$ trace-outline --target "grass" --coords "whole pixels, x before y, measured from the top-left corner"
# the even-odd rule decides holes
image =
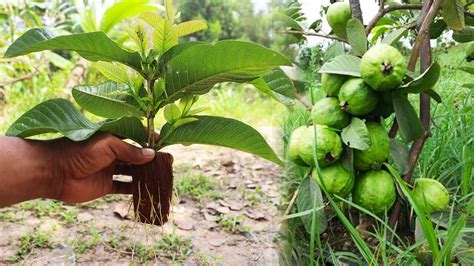
[[[243,215],[229,216],[225,214],[221,214],[218,219],[217,222],[223,230],[232,233],[237,234],[241,234],[250,232],[251,228],[247,226],[242,226],[242,224],[241,224],[245,217]]]
[[[412,198],[411,191],[400,178],[390,165],[385,166],[391,170],[401,193],[404,202],[412,207],[417,218],[418,222],[409,227],[392,230],[388,225],[388,214],[378,216],[353,203],[348,199],[335,198],[325,192],[326,203],[332,207],[324,213],[327,219],[328,229],[320,234],[315,208],[312,212],[312,229],[308,233],[303,226],[296,206],[290,212],[279,237],[285,253],[285,259],[287,263],[318,265],[325,264],[339,265],[343,263],[366,264],[383,264],[418,265],[422,264],[445,265],[461,261],[469,265],[474,262],[466,253],[472,252],[472,233],[474,227],[472,223],[474,203],[472,160],[474,137],[472,126],[474,120],[472,105],[472,90],[459,86],[474,80],[471,75],[457,70],[459,66],[468,64],[463,61],[464,51],[462,46],[449,48],[448,53],[438,52],[436,58],[442,66],[441,76],[435,89],[441,96],[443,103],[439,104],[432,103],[432,135],[427,142],[416,167],[414,177],[427,177],[436,179],[448,187],[451,197],[451,202],[448,210],[442,213],[443,220],[437,219],[425,214]],[[284,200],[289,202],[305,175],[305,169],[288,162],[285,168],[284,185],[285,191]],[[308,117],[303,107],[297,107],[290,111],[282,126],[284,131],[285,154],[290,133],[297,127],[306,124]],[[356,226],[361,217],[369,217],[374,220],[373,227],[362,230]],[[414,105],[417,106],[417,98],[412,96]],[[382,123],[388,127],[390,119]],[[320,92],[312,92],[317,97]]]
[[[49,233],[40,231],[36,229],[24,235],[19,238],[20,246],[16,250],[15,254],[8,259],[13,262],[17,262],[26,258],[34,253],[34,248],[53,248],[53,244],[49,238]]]
[[[223,192],[218,189],[218,184],[214,178],[210,178],[200,173],[196,173],[192,171],[185,172],[181,174],[176,177],[175,186],[176,191],[179,197],[186,198],[190,198],[199,201],[206,199],[215,199],[223,197]]]

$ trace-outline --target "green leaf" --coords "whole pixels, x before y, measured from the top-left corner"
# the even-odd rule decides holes
[[[354,55],[362,56],[367,50],[367,36],[365,32],[365,29],[363,25],[359,20],[355,18],[352,18],[347,21],[346,29],[348,41],[352,48],[352,51]]]
[[[203,94],[209,91],[215,84],[223,82],[247,82],[255,79],[281,65],[289,65],[292,63],[286,58],[277,52],[256,44],[248,42],[236,41],[220,41],[215,44],[195,45],[189,47],[169,60],[165,67],[166,94],[168,101],[173,101],[185,95],[196,94]]]
[[[436,39],[440,37],[444,30],[446,30],[447,26],[443,19],[437,19],[431,24],[429,30],[431,40],[432,39]]]
[[[470,89],[474,89],[474,83],[465,83],[461,85],[461,87],[470,88]]]
[[[324,64],[319,71],[319,73],[328,73],[360,77],[360,72],[359,68],[360,64],[360,58],[350,55],[339,55],[332,60]]]
[[[110,133],[123,137],[131,139],[143,145],[145,144],[146,138],[146,134],[144,128],[139,119],[132,117],[124,117],[117,120],[111,120],[99,123],[95,123],[89,120],[74,107],[72,103],[64,99],[53,99],[42,103],[29,110],[14,122],[5,135],[25,138],[36,135],[47,133],[59,133],[74,141],[82,141],[89,138],[98,131]]]
[[[125,19],[139,14],[144,12],[158,10],[162,10],[163,6],[157,4],[151,3],[153,1],[122,1],[116,3],[107,9],[105,13],[100,27],[101,31],[106,32],[110,31],[115,25],[119,23]]]
[[[286,74],[280,68],[276,68],[262,76],[262,77],[252,81],[251,84],[255,86],[259,90],[269,95],[273,98],[283,103],[283,104],[290,105],[294,104],[293,98],[294,100],[296,97],[296,92],[292,82]]]
[[[459,70],[466,72],[470,74],[473,74],[474,76],[474,67],[470,67],[464,66],[466,67],[459,67]]]
[[[298,209],[298,212],[303,212],[311,210],[316,209],[318,219],[317,222],[318,232],[323,233],[326,229],[327,225],[327,221],[326,217],[324,213],[324,206],[322,194],[320,189],[316,182],[310,177],[306,177],[301,183],[299,187],[299,191],[296,200],[296,205]],[[307,232],[311,234],[312,216],[312,212],[307,213],[309,214],[300,217]]]
[[[426,93],[428,95],[438,103],[441,103],[442,101],[442,100],[441,96],[434,91],[435,90],[429,89],[423,92]]]
[[[95,65],[98,70],[108,79],[118,83],[126,84],[131,85],[130,78],[126,68],[124,65],[116,64],[109,62],[98,61]]]
[[[353,149],[350,148],[344,145],[343,150],[344,148],[343,153],[340,160],[341,160],[341,163],[344,168],[349,171],[354,171],[353,162],[354,157],[353,154]]]
[[[340,55],[344,54],[344,46],[342,42],[336,41],[330,45],[326,50],[324,53],[323,57],[323,61],[326,62],[328,62],[332,59]]]
[[[88,111],[96,115],[107,118],[116,118],[124,116],[135,116],[140,117],[144,115],[138,106],[138,104],[132,96],[130,96],[130,88],[126,85],[110,81],[109,81],[96,85],[82,85],[74,87],[72,91],[72,94],[76,102],[82,107]]]
[[[163,112],[165,120],[169,123],[172,124],[181,118],[182,114],[179,108],[175,103],[171,103],[171,104],[166,105]]]
[[[168,61],[177,56],[181,53],[185,51],[187,49],[193,46],[198,45],[206,44],[205,42],[197,41],[191,41],[189,42],[185,42],[178,44],[174,46],[163,54],[160,58],[160,66],[163,68],[167,65]]]
[[[396,93],[392,93],[392,99],[397,121],[399,125],[400,131],[407,141],[412,141],[421,137],[424,131],[422,124],[415,110],[409,101],[406,94]]]
[[[463,6],[460,2],[459,0],[443,0],[441,7],[441,13],[446,24],[452,29],[457,31],[461,31],[463,30],[465,26],[464,15],[464,10]]]
[[[136,52],[130,52],[121,48],[102,32],[97,32],[73,34],[69,35],[57,36],[52,32],[47,29],[34,28],[29,30],[11,44],[5,53],[5,57],[9,58],[45,50],[61,50],[74,51],[78,52],[81,56],[90,61],[104,61],[108,62],[115,61],[125,64],[139,71],[141,70],[141,56]]]
[[[207,29],[207,25],[205,21],[201,20],[193,20],[191,21],[187,21],[179,24],[175,26],[175,30],[178,37],[182,37],[191,34],[202,30]]]
[[[147,12],[140,15],[140,19],[144,20],[146,22],[153,27],[154,30],[152,36],[153,40],[154,48],[160,55],[165,52],[174,46],[178,43],[178,37],[177,32],[172,24],[169,20],[163,18],[159,15],[155,13],[151,12]]]
[[[365,123],[360,118],[353,117],[351,123],[346,127],[342,130],[341,137],[343,141],[348,147],[360,150],[366,150],[370,148],[371,142],[368,130]]]
[[[388,44],[389,45],[393,45],[400,40],[401,37],[405,35],[408,31],[408,28],[404,27],[401,27],[391,32],[383,38],[382,43]]]
[[[282,163],[260,133],[246,124],[237,120],[229,118],[208,116],[194,116],[198,121],[186,124],[178,128],[168,135],[166,128],[169,128],[169,124],[162,129],[161,136],[166,136],[168,137],[162,139],[163,146],[175,144],[205,144],[221,146],[231,148],[253,154],[273,162],[281,165]]]
[[[164,0],[165,8],[167,16],[168,21],[171,23],[173,23],[175,18],[175,12],[172,4],[172,0]]]
[[[436,84],[438,80],[440,75],[441,69],[440,65],[436,62],[435,62],[419,76],[413,80],[401,86],[397,91],[399,93],[420,93],[433,88],[435,84]]]
[[[453,38],[456,42],[465,43],[469,42],[474,41],[474,27],[466,27],[464,30],[460,31],[454,31],[452,38],[453,36]]]
[[[390,139],[391,143],[391,150],[390,148],[391,157],[393,161],[400,173],[400,174],[404,175],[408,172],[408,168],[409,150],[407,146],[401,142],[395,139]]]

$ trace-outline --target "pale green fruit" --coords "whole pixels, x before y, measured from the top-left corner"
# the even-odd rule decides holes
[[[340,103],[344,110],[349,113],[356,116],[365,115],[369,113],[374,110],[378,102],[378,98],[374,91],[360,78],[353,78],[346,81],[341,88],[338,95]]]
[[[446,209],[449,203],[449,194],[447,190],[441,183],[436,180],[427,178],[419,178],[415,180],[413,191],[414,199],[419,206],[428,214],[433,212],[440,211]]]
[[[291,134],[288,146],[288,152],[290,160],[299,165],[305,166],[307,165],[301,158],[300,153],[300,149],[305,146],[312,146],[312,141],[308,136],[307,132],[307,128],[306,126],[302,126],[297,128]]]
[[[347,21],[351,18],[352,14],[351,8],[349,3],[341,2],[337,2],[330,5],[327,11],[326,15],[328,23],[336,35],[343,38],[346,38],[346,27]]]
[[[314,134],[314,129],[312,125],[308,127],[304,126],[295,130],[290,138],[289,147],[289,153],[290,159],[296,163],[301,164],[303,163],[309,166],[314,166],[313,154]],[[337,161],[340,157],[342,153],[342,141],[338,135],[327,127],[322,125],[316,125],[317,133],[317,158],[319,166],[327,166]],[[297,135],[293,134],[298,130]]]
[[[348,78],[347,76],[334,74],[324,73],[321,76],[321,88],[325,91],[328,96],[333,97],[337,97],[340,89],[341,87]]]
[[[389,173],[383,170],[379,170],[377,171],[368,171],[361,176],[356,178],[352,196],[354,203],[361,206],[375,214],[381,214],[386,210],[388,211],[393,205],[396,199],[396,189],[392,179]]]
[[[314,168],[312,172],[312,176],[321,187],[323,183],[326,189],[329,193],[337,195],[344,198],[350,193],[354,185],[355,179],[355,175],[353,171],[350,171],[344,168],[340,161],[334,164],[320,169],[321,173],[321,179],[318,175],[316,168]]]
[[[369,149],[365,150],[353,149],[354,161],[354,167],[359,170],[379,169],[384,162],[389,158],[390,154],[390,140],[383,126],[377,123],[373,122],[367,122],[366,124],[368,131],[371,143]]]
[[[345,127],[349,124],[351,120],[350,116],[347,112],[343,111],[337,98],[327,97],[329,98],[324,98],[316,102],[312,109],[311,115],[314,123],[318,124],[325,125],[332,128],[341,129]]]
[[[368,50],[361,59],[360,68],[361,75],[364,81],[376,91],[385,91],[393,89],[401,85],[406,72],[407,67],[405,59],[401,53],[395,48],[386,44],[377,44]]]

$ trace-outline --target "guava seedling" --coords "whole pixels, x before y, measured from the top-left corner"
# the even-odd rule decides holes
[[[417,178],[414,184],[413,193],[414,199],[419,206],[428,214],[446,209],[449,203],[449,193],[447,189],[438,181],[433,179],[425,178]]]
[[[364,82],[368,84],[376,91],[386,91],[391,90],[401,85],[407,69],[406,61],[402,54],[395,48],[386,44],[377,44],[368,50],[362,57],[360,65],[360,72]]]
[[[320,177],[316,168],[314,168],[312,172],[312,176],[320,186],[324,185],[325,188],[329,193],[337,195],[344,198],[351,192],[354,185],[355,179],[355,173],[344,168],[344,166],[339,162],[331,165],[320,169],[321,177]]]
[[[311,114],[314,123],[318,124],[325,125],[332,128],[341,129],[345,127],[349,124],[351,120],[350,116],[347,112],[343,111],[340,105],[338,98],[328,97],[317,101],[312,109]]]
[[[342,109],[351,114],[356,116],[365,115],[369,113],[374,110],[378,102],[378,98],[374,91],[360,78],[351,78],[344,83],[339,92],[338,98],[339,96],[340,105]]]
[[[353,202],[376,214],[382,214],[385,210],[389,210],[395,202],[396,198],[396,191],[394,183],[390,174],[383,170],[373,170],[367,172],[356,178],[356,180],[352,194]]]
[[[228,40],[209,44],[201,42],[179,42],[179,38],[207,28],[205,21],[195,20],[177,24],[175,20],[176,13],[170,0],[165,0],[165,11],[160,13],[148,12],[140,14],[130,32],[130,45],[126,50],[102,32],[94,32],[63,35],[57,35],[55,30],[37,28],[28,30],[7,49],[5,57],[9,58],[46,50],[59,50],[74,51],[89,61],[97,62],[96,66],[108,80],[100,84],[76,86],[71,93],[77,103],[86,110],[107,120],[97,123],[89,120],[66,99],[52,99],[40,104],[24,114],[9,128],[7,135],[25,138],[44,133],[59,133],[73,141],[83,141],[97,133],[104,132],[135,141],[140,146],[160,150],[168,145],[197,143],[223,146],[254,154],[281,165],[280,160],[259,132],[238,120],[215,116],[199,115],[203,108],[193,108],[199,96],[209,92],[217,83],[228,82],[251,83],[258,89],[283,102],[295,95],[292,83],[278,66],[292,64],[282,54],[254,43]],[[166,153],[158,153],[153,161],[145,165],[132,167],[134,209],[139,221],[159,225],[167,221],[173,185],[172,167],[173,157]],[[155,142],[155,116],[162,109],[166,121],[160,128],[160,140]],[[146,126],[141,122],[146,120]]]
[[[349,3],[341,2],[337,2],[330,5],[327,11],[326,15],[328,23],[332,29],[335,35],[340,36],[338,37],[346,38],[346,27],[347,21],[351,18],[352,14],[351,8]]]
[[[367,150],[362,150],[354,149],[354,167],[359,170],[379,169],[384,162],[390,157],[390,140],[383,126],[378,123],[374,122],[367,122],[366,125],[369,134],[370,142],[370,146]]]

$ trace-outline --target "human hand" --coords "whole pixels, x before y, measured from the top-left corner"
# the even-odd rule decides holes
[[[130,174],[130,165],[147,163],[154,158],[155,152],[151,149],[141,149],[129,144],[114,136],[105,134],[99,134],[86,141],[80,142],[74,142],[64,138],[47,141],[24,140],[20,138],[0,136],[0,200],[0,208],[6,206],[33,199],[42,198],[55,199],[70,203],[78,203],[92,200],[110,193],[132,193],[132,184],[114,181],[113,174]],[[154,138],[158,139],[157,133]]]
[[[132,194],[132,183],[116,181],[113,180],[113,174],[128,174],[127,170],[130,164],[135,165],[143,164],[152,160],[156,152],[152,149],[141,149],[129,144],[114,136],[105,134],[101,134],[83,142],[74,142],[67,139],[60,139],[46,142],[44,146],[51,155],[51,185],[50,197],[62,201],[69,203],[77,203],[89,201],[103,196],[109,194]]]

